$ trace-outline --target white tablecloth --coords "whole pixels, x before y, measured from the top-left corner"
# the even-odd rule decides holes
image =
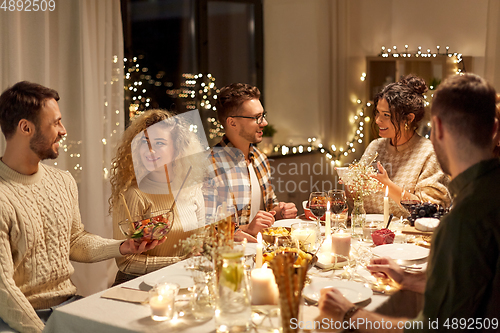
[[[47,323],[44,332],[104,332],[108,333],[117,332],[157,332],[161,331],[191,333],[215,332],[214,320],[203,322],[188,321],[181,319],[175,322],[156,322],[151,319],[149,306],[101,298],[102,291],[83,299],[56,309]],[[185,268],[185,262],[181,262],[148,274],[149,278],[190,273]],[[125,287],[147,290],[151,288],[143,282],[144,277],[139,277],[120,285]],[[304,306],[303,311],[303,320],[313,320],[319,313],[317,307]],[[372,311],[388,298],[382,295],[374,295],[366,308]]]
[[[200,333],[215,332],[215,324],[214,319],[204,322],[197,322],[193,320],[180,319],[168,322],[156,322],[151,319],[149,306],[102,298],[100,297],[105,291],[90,296],[83,299],[56,309],[47,323],[44,332],[104,332],[108,333],[119,332],[167,332]],[[150,286],[144,283],[144,279],[154,280],[164,276],[182,275],[191,274],[186,268],[186,262],[181,262],[127,282],[121,285],[125,287],[144,290],[149,290]],[[370,299],[361,303],[367,310],[374,311],[379,308],[381,313],[390,314],[395,309],[401,308],[401,306],[392,304],[386,295],[374,294]],[[305,306],[301,309],[303,321],[313,321],[319,314],[318,308],[313,306]],[[408,295],[404,291],[397,298],[405,304],[406,309],[412,306],[406,303],[407,298],[417,308],[421,306],[421,297]],[[332,277],[332,272],[322,272],[316,268],[311,268],[310,275],[315,276]],[[255,244],[248,244],[246,254],[255,253]],[[278,325],[280,320],[274,317],[273,324]],[[409,314],[402,313],[398,315],[414,316],[414,311]],[[294,222],[288,219],[287,223]]]

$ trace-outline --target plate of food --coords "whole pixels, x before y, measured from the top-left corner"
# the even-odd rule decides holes
[[[416,245],[410,244],[385,244],[372,248],[371,250],[374,255],[381,257],[387,257],[391,258],[395,260],[414,261],[423,260],[427,258],[429,254],[430,250]]]
[[[320,297],[320,293],[321,289],[330,287],[334,287],[340,291],[346,299],[353,303],[358,303],[362,302],[371,298],[373,294],[372,290],[366,287],[361,283],[352,281],[334,280],[326,278],[316,277],[312,277],[310,284],[304,287],[303,292],[303,297],[307,300],[311,302],[318,302]]]
[[[159,283],[175,283],[179,285],[181,289],[191,288],[194,284],[194,281],[191,275],[187,274],[160,275],[154,274],[149,274],[144,277],[143,282],[147,285],[153,287]]]

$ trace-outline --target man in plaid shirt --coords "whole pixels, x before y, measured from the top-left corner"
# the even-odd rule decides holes
[[[236,208],[238,215],[239,228],[234,238],[254,238],[262,229],[273,225],[275,219],[295,218],[297,214],[295,204],[278,201],[270,182],[271,174],[268,158],[253,145],[262,141],[263,129],[267,124],[265,112],[259,100],[260,92],[257,88],[247,84],[235,83],[221,89],[216,107],[219,121],[224,127],[225,134],[220,143],[215,146],[211,154],[212,167],[215,174],[207,187],[212,187],[209,191],[205,191],[205,200],[207,215],[215,217],[217,208],[225,201],[227,207]]]

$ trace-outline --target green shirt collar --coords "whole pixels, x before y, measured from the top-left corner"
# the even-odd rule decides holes
[[[492,171],[492,170],[500,168],[500,159],[496,158],[493,159],[485,160],[478,163],[470,167],[461,173],[451,181],[449,185],[449,189],[453,199],[461,192],[470,184],[484,175]]]

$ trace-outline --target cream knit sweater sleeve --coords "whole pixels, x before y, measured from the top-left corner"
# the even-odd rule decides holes
[[[12,228],[20,230],[17,226],[13,226],[9,221],[15,212],[14,208],[0,195],[0,290],[0,317],[10,326],[18,331],[27,332],[42,332],[44,325],[37,315],[33,307],[20,289],[16,284],[14,277],[15,265],[12,254],[13,250],[11,246],[11,241],[9,237],[9,232]]]

